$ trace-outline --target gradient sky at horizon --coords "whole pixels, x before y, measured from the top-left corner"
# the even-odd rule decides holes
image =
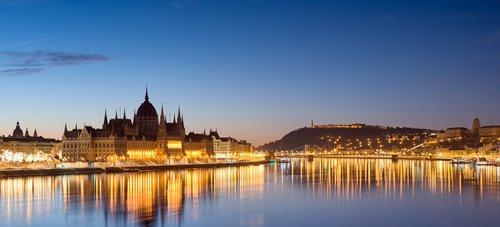
[[[257,145],[278,139],[291,130],[308,125],[312,119],[317,123],[359,123],[439,129],[456,126],[470,126],[474,117],[479,117],[484,124],[500,124],[500,3],[493,1],[369,1],[267,0],[227,1],[179,0],[121,1],[0,0],[0,94],[1,100],[0,135],[10,135],[18,120],[23,128],[36,128],[42,136],[60,138],[66,121],[71,129],[77,123],[100,127],[105,109],[111,117],[117,109],[126,109],[128,117],[143,102],[146,83],[152,100],[158,111],[162,102],[167,112],[173,114],[179,104],[184,114],[187,131],[200,131],[217,128],[220,134],[247,140]]]

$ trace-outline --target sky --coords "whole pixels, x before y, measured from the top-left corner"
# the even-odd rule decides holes
[[[203,0],[94,1],[30,0],[0,0],[0,135],[11,135],[17,120],[23,128],[36,129],[41,136],[61,138],[65,122],[72,128],[75,124],[101,127],[105,108],[112,117],[116,111],[131,116],[143,101],[146,85],[149,90],[150,100],[159,111],[161,104],[172,116],[179,105],[184,115],[187,132],[217,129],[221,135],[244,139],[258,145],[278,139],[292,130],[309,125],[311,120],[318,124],[337,124],[358,123],[438,129],[459,126],[470,127],[474,118],[479,117],[484,125],[500,125],[500,3],[495,1],[428,0],[382,1],[254,0],[229,1]]]

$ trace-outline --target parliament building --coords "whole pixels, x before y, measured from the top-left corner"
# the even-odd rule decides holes
[[[76,127],[69,131],[66,125],[62,139],[62,159],[68,161],[104,161],[116,159],[149,159],[161,157],[181,157],[185,155],[184,145],[185,133],[184,120],[179,107],[179,109],[172,122],[167,122],[162,105],[159,118],[155,107],[149,100],[148,92],[146,88],[145,100],[134,114],[133,119],[127,119],[125,112],[121,118],[116,113],[114,118],[109,120],[105,110],[102,128],[94,128],[90,126],[85,126],[81,128]]]

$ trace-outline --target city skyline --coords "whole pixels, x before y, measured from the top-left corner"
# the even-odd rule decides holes
[[[112,117],[116,109],[125,109],[130,117],[136,105],[142,101],[144,88],[148,86],[152,103],[158,108],[163,102],[166,113],[174,113],[180,104],[186,119],[186,132],[218,129],[221,134],[247,140],[257,146],[280,138],[291,130],[306,126],[313,120],[319,124],[337,123],[341,124],[358,123],[438,129],[459,126],[471,127],[471,120],[478,116],[485,125],[500,125],[500,108],[495,97],[500,97],[499,81],[500,19],[499,6],[497,2],[432,1],[421,4],[414,2],[394,3],[387,5],[356,1],[346,3],[315,1],[250,1],[237,3],[228,1],[153,1],[146,3],[124,1],[120,5],[109,2],[91,1],[84,2],[51,0],[41,1],[0,1],[0,28],[5,31],[0,38],[0,95],[3,99],[0,135],[10,135],[17,121],[32,132],[36,128],[40,136],[60,138],[66,122],[71,129],[74,124],[100,126],[105,108]]]

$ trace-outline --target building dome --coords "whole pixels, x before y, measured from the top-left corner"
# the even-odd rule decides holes
[[[137,117],[151,117],[158,118],[158,116],[155,107],[151,104],[147,98],[140,106],[138,109],[136,116]]]
[[[14,136],[12,137],[23,137],[23,133],[24,135],[22,128],[21,130],[19,122],[17,122],[15,130],[14,130],[12,135]]]
[[[138,130],[138,134],[139,138],[145,137],[148,139],[152,139],[157,137],[159,124],[158,121],[158,115],[154,106],[149,102],[149,98],[147,88],[146,90],[145,101],[141,104],[135,116],[134,123]]]

